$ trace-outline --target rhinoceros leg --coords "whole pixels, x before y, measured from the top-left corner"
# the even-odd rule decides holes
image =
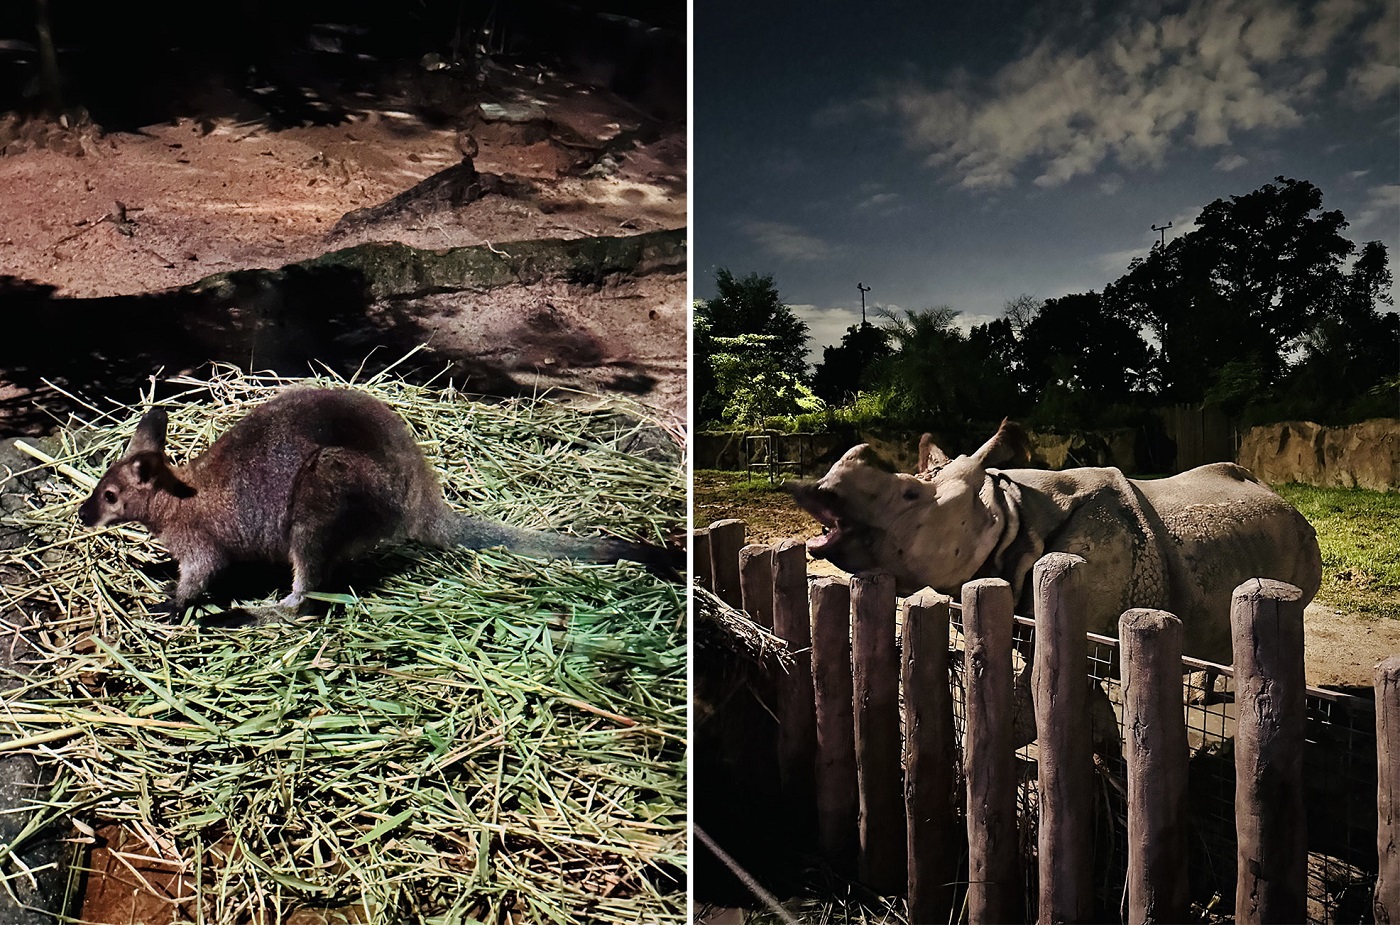
[[[1208,706],[1220,703],[1226,700],[1219,671],[1213,668],[1187,672],[1185,703],[1194,706]]]
[[[1116,758],[1121,756],[1121,736],[1118,718],[1111,701],[1102,683],[1085,675],[1085,682],[1088,686],[1087,702],[1094,753],[1104,758]],[[1013,692],[1013,746],[1018,749],[1036,740],[1035,717],[1031,682],[1032,660],[1028,657],[1022,667],[1015,672]]]

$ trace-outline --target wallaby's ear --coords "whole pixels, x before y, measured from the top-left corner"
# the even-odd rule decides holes
[[[924,433],[919,440],[918,474],[925,474],[947,465],[950,461],[949,457],[937,446],[933,443],[932,434]]]
[[[159,454],[164,453],[169,414],[163,409],[156,408],[146,413],[138,424],[124,455],[129,457],[142,453],[153,452]]]
[[[180,498],[193,497],[196,489],[181,480],[175,475],[163,453],[154,451],[142,451],[129,458],[129,464],[138,483],[154,490],[163,491]]]
[[[1029,463],[1031,454],[1029,440],[1023,429],[1017,424],[1004,418],[996,434],[971,456],[984,468],[1006,468],[1012,466],[1023,466]]]

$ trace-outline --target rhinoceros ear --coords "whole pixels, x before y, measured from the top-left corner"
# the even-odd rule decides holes
[[[984,468],[1004,468],[1027,465],[1030,460],[1030,444],[1027,436],[1021,426],[1004,418],[996,434],[971,456]]]
[[[925,433],[920,437],[919,451],[918,473],[922,475],[930,473],[947,465],[951,460],[940,448],[933,443],[932,434]]]

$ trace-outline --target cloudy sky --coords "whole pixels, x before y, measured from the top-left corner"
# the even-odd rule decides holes
[[[1400,277],[1400,5],[1392,0],[1206,0],[1037,4],[1007,0],[971,4],[787,2],[697,0],[694,8],[693,239],[697,298],[712,296],[715,268],[772,274],[783,296],[812,325],[814,358],[860,317],[858,281],[870,287],[866,305],[916,309],[945,304],[961,312],[964,325],[998,316],[1007,301],[1023,293],[1045,298],[1102,288],[1159,238],[1150,226],[1171,223],[1168,237],[1189,230],[1201,208],[1214,199],[1247,193],[1280,175],[1311,181],[1324,192],[1324,208],[1344,211],[1352,241],[1382,240]]]

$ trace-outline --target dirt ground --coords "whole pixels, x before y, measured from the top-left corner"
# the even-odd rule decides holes
[[[1400,621],[1376,619],[1345,613],[1315,602],[1305,610],[1305,669],[1309,685],[1348,689],[1373,687],[1375,664],[1400,650]],[[732,494],[721,494],[720,489],[731,482],[703,473],[696,473],[694,492],[694,523],[699,528],[722,518],[738,518],[747,522],[747,542],[770,543],[789,537],[806,540],[821,532],[818,524],[780,492],[751,492],[739,507],[728,501]],[[846,574],[828,562],[809,559],[809,574]]]
[[[214,86],[195,88],[185,114],[135,130],[105,133],[90,124],[71,129],[0,116],[0,274],[57,288],[56,296],[86,298],[143,293],[186,285],[216,273],[249,268],[275,268],[365,241],[391,240],[430,250],[483,244],[505,250],[513,240],[635,234],[686,226],[686,124],[650,117],[611,92],[574,83],[538,67],[498,66],[484,78],[405,65],[385,77],[374,93],[333,101],[340,112],[332,118],[281,128],[251,101]],[[522,312],[545,311],[560,331],[588,330],[593,347],[587,357],[550,355],[548,330],[514,361],[520,374],[540,371],[549,385],[555,361],[605,368],[617,361],[648,388],[639,397],[679,428],[685,418],[685,274],[651,273],[615,281],[585,298],[540,292],[482,301],[470,317],[429,313],[428,335],[442,352],[481,350],[479,331],[512,330]],[[339,225],[346,214],[382,204],[440,171],[462,162],[470,153],[476,171],[501,181],[473,201],[406,208]],[[15,399],[15,386],[0,369],[0,396]],[[576,384],[606,388],[609,378],[582,376]]]

